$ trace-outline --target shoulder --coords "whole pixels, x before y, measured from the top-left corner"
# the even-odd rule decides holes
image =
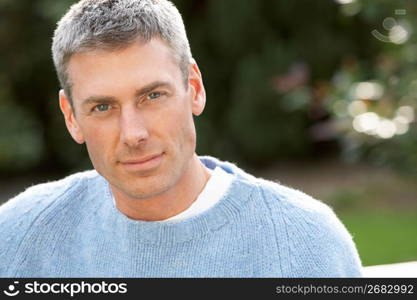
[[[331,208],[321,201],[317,200],[301,191],[270,181],[258,178],[257,181],[260,193],[273,218],[280,221],[285,225],[296,229],[300,229],[300,233],[310,234],[311,233],[319,234],[324,232],[339,235],[344,238],[348,236],[347,232]],[[306,229],[300,227],[308,225]]]
[[[28,188],[23,192],[8,201],[0,206],[0,239],[2,242],[0,246],[0,261],[3,265],[4,260],[12,254],[18,247],[25,235],[37,220],[47,213],[52,212],[58,207],[60,203],[74,199],[74,196],[79,194],[86,190],[89,181],[99,175],[94,171],[87,171],[85,172],[77,173],[60,180],[36,185]],[[2,274],[2,267],[0,264],[0,274]]]
[[[324,203],[299,190],[271,181],[260,178],[256,178],[256,182],[262,195],[268,206],[272,210],[280,210],[293,211],[306,216],[313,217],[321,217],[328,217],[334,214],[331,208]]]
[[[340,220],[329,206],[298,190],[273,182],[262,179],[256,179],[262,197],[270,212],[270,216],[276,228],[277,236],[281,243],[286,245],[285,251],[289,255],[288,259],[291,263],[291,272],[294,276],[321,277],[355,277],[361,275],[361,263],[351,235]],[[304,267],[309,264],[308,270]]]
[[[63,179],[35,185],[28,188],[24,191],[0,206],[0,222],[17,217],[19,217],[26,213],[32,214],[36,214],[42,211],[57,200],[63,199],[62,197],[68,194],[70,194],[86,187],[89,180],[97,176],[96,171],[86,171],[70,175]]]

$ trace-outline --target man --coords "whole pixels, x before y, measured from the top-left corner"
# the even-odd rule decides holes
[[[200,70],[192,57],[181,16],[174,6],[166,0],[83,0],[73,6],[59,23],[54,36],[52,49],[55,66],[63,89],[59,94],[59,103],[69,132],[77,143],[85,143],[95,170],[76,174],[61,180],[32,187],[0,207],[0,275],[4,277],[352,277],[361,275],[360,261],[351,237],[330,208],[302,193],[275,183],[253,177],[234,165],[211,157],[198,157],[195,152],[196,136],[193,118],[203,112],[206,99]]]

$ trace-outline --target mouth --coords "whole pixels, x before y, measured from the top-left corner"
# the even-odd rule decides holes
[[[154,154],[138,158],[131,159],[120,161],[119,164],[129,171],[145,171],[157,168],[160,164],[164,155],[164,152],[158,154]]]

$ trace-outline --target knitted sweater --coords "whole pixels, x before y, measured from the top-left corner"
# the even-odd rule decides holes
[[[62,180],[33,186],[0,207],[0,277],[354,277],[361,276],[361,265],[357,251],[348,232],[329,207],[299,191],[262,179],[253,177],[232,164],[209,157],[199,157],[210,170],[218,166],[235,176],[227,194],[211,208],[193,217],[178,221],[156,222],[130,220],[114,206],[108,182],[95,171],[90,171],[74,174]]]

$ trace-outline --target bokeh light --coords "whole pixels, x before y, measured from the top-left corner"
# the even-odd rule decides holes
[[[375,82],[360,82],[354,86],[355,90],[356,96],[358,99],[369,100],[375,100],[379,99],[382,95],[384,91],[384,90],[383,86],[379,83]]]

